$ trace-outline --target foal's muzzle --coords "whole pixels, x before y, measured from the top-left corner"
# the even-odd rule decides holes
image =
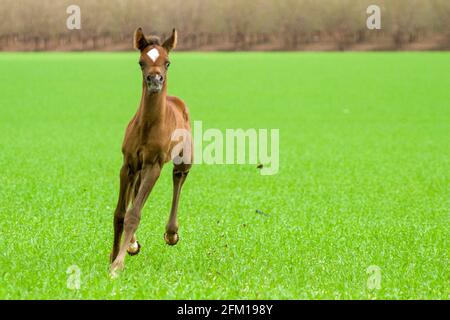
[[[146,80],[148,88],[151,93],[153,93],[161,91],[164,81],[164,76],[158,73],[154,73],[156,74],[150,74],[146,76]]]

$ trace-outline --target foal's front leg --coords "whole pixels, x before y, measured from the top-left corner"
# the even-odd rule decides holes
[[[172,245],[176,245],[179,239],[178,232],[177,211],[180,193],[181,193],[181,189],[189,172],[190,166],[179,165],[181,166],[175,166],[173,170],[173,197],[171,210],[168,222],[166,226],[166,231],[164,235],[164,238],[167,244]]]
[[[120,240],[122,235],[123,230],[124,218],[128,204],[128,198],[127,194],[130,190],[132,183],[133,177],[127,164],[125,163],[122,167],[120,171],[120,188],[118,202],[115,210],[113,223],[114,225],[114,233],[113,246],[112,251],[110,257],[111,262],[113,262],[117,255],[119,251]]]
[[[161,165],[158,163],[155,164],[145,165],[141,172],[141,183],[136,197],[132,207],[126,212],[124,222],[124,238],[117,256],[111,266],[111,275],[115,276],[117,271],[123,270],[124,265],[124,261],[127,249],[136,231],[140,221],[141,215],[141,211],[147,198],[155,184],[161,172]]]
[[[141,182],[140,181],[141,175],[137,175],[134,184],[131,185],[129,194],[129,198],[128,205],[133,204],[138,193]],[[127,249],[128,254],[132,256],[137,255],[140,251],[141,246],[140,245],[138,241],[137,242],[136,234],[134,234],[130,243]]]

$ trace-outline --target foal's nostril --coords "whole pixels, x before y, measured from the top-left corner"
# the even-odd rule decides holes
[[[162,75],[158,74],[155,75],[155,80],[159,82],[163,82],[163,78],[164,79]]]
[[[164,77],[162,75],[158,74],[151,74],[153,75],[148,75],[146,78],[147,81],[150,82],[160,82],[162,83],[164,79]]]

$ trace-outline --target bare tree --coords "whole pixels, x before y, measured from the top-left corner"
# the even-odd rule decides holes
[[[450,19],[450,0],[377,0],[382,10],[382,30],[373,31],[366,28],[366,7],[374,2],[370,0],[254,0],[250,1],[236,0],[99,0],[76,0],[81,9],[82,30],[68,30],[65,23],[68,16],[65,9],[74,1],[70,0],[0,0],[0,50],[132,50],[130,37],[137,26],[142,26],[146,32],[164,36],[174,27],[179,28],[181,40],[178,48],[188,50],[252,50],[256,49],[297,50],[312,48],[324,43],[328,49],[351,50],[356,45],[373,43],[374,47],[383,45],[389,49],[403,49],[423,41],[434,42],[436,48],[448,48],[450,43],[450,32],[448,26]]]

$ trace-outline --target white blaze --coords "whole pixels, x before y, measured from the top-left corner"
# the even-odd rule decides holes
[[[154,48],[150,50],[147,54],[153,62],[155,62],[159,56],[160,55],[158,50],[155,48]]]

